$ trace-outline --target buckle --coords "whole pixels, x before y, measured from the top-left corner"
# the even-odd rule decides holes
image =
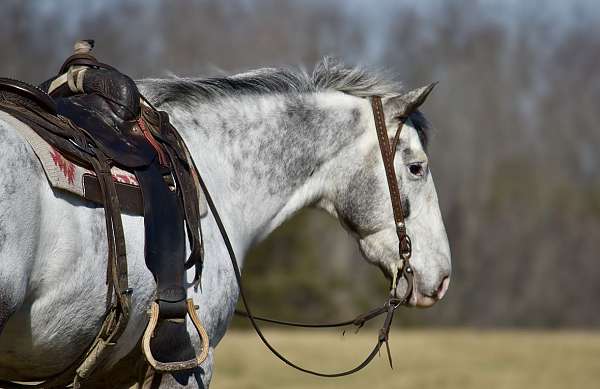
[[[402,234],[399,238],[399,253],[402,259],[406,261],[411,257],[412,251],[412,243],[410,237],[406,234]]]

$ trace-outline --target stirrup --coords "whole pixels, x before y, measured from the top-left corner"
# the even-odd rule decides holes
[[[188,314],[200,337],[202,349],[200,353],[194,358],[186,361],[172,362],[165,362],[157,361],[154,357],[151,350],[150,341],[153,336],[159,317],[159,305],[155,302],[152,303],[150,311],[150,319],[143,336],[142,341],[142,345],[143,353],[148,362],[153,369],[159,372],[174,372],[193,369],[199,366],[207,358],[209,349],[209,341],[207,333],[200,321],[196,313],[196,309],[192,298],[186,300],[187,304]]]

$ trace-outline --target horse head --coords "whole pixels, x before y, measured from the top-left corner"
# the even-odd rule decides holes
[[[414,271],[414,287],[409,302],[411,306],[429,307],[444,296],[449,286],[451,266],[449,245],[438,203],[437,195],[426,149],[429,129],[425,118],[418,109],[436,84],[432,84],[403,94],[388,96],[383,99],[383,109],[389,138],[395,154],[394,165],[407,232],[412,242],[412,254],[410,262]],[[368,261],[380,267],[392,283],[392,287],[397,295],[403,295],[407,287],[407,280],[403,279],[396,282],[396,276],[403,266],[403,261],[398,252],[398,237],[390,200],[390,194],[382,157],[377,141],[374,117],[370,106],[362,105],[364,134],[349,153],[345,154],[344,168],[346,173],[338,175],[334,195],[321,202],[324,208],[336,216],[357,240],[361,251]]]

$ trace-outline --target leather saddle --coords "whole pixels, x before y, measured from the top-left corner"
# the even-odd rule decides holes
[[[185,319],[188,314],[200,333],[194,306],[187,297],[186,269],[195,266],[195,282],[199,282],[202,266],[202,245],[200,233],[199,193],[198,174],[183,140],[171,125],[167,114],[157,110],[141,96],[133,80],[110,66],[99,62],[87,52],[77,53],[65,61],[58,76],[47,81],[38,88],[16,80],[0,78],[0,108],[26,123],[46,141],[76,163],[84,164],[93,168],[100,184],[105,210],[109,248],[109,281],[115,292],[115,303],[104,324],[112,330],[104,335],[112,340],[119,335],[127,321],[131,294],[136,292],[128,288],[125,245],[121,222],[119,199],[110,170],[114,166],[134,173],[139,184],[143,206],[145,237],[145,261],[157,284],[155,306],[152,312],[158,316],[149,322],[165,320],[185,327]],[[145,356],[155,369],[170,371],[196,367],[201,361],[199,356],[195,360],[172,363],[162,363],[153,359],[149,346]],[[186,232],[192,253],[186,259]]]
[[[87,132],[111,163],[121,168],[133,171],[139,183],[143,201],[145,236],[145,258],[147,267],[151,270],[157,282],[157,299],[161,307],[161,316],[170,319],[185,319],[187,312],[185,287],[183,283],[185,279],[185,239],[183,202],[165,179],[171,175],[170,166],[163,166],[158,158],[159,146],[151,144],[137,126],[141,115],[140,94],[133,80],[115,69],[101,66],[88,66],[90,56],[86,55],[86,65],[79,65],[76,56],[71,56],[69,68],[79,66],[79,84],[74,89],[67,82],[51,90],[56,102],[56,113],[70,120],[73,124]],[[52,83],[44,82],[42,88]]]
[[[87,130],[90,134],[100,145],[105,153],[119,166],[134,169],[149,166],[156,156],[157,151],[142,134],[136,131],[135,125],[141,114],[140,100],[141,96],[133,80],[129,77],[112,68],[94,67],[84,67],[80,65],[79,74],[80,85],[73,89],[67,83],[56,85],[51,92],[56,104],[56,113],[71,120],[75,124],[81,128]],[[42,83],[41,88],[47,91],[55,78]],[[73,63],[75,59],[71,58],[69,62]]]
[[[140,137],[122,133],[116,130],[116,126],[108,124],[104,118],[102,111],[96,107],[102,107],[104,103],[101,98],[95,95],[87,95],[85,96],[76,96],[58,99],[57,104],[57,114],[69,119],[79,127],[87,130],[102,147],[109,157],[118,165],[133,169],[137,169],[151,165],[156,155],[155,149],[144,139]]]

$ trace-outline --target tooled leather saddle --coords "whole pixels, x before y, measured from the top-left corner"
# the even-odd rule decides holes
[[[152,367],[160,371],[174,371],[193,368],[203,361],[208,350],[208,338],[198,319],[191,299],[187,299],[186,270],[195,266],[195,283],[200,281],[203,256],[200,223],[199,199],[202,195],[198,182],[198,173],[182,138],[170,123],[166,112],[156,110],[140,93],[133,80],[110,66],[97,61],[90,53],[94,41],[77,41],[74,54],[67,59],[56,76],[45,82],[38,88],[16,80],[0,79],[0,108],[27,125],[49,144],[74,163],[92,170],[95,174],[87,183],[97,189],[88,199],[104,205],[109,253],[107,276],[110,297],[102,330],[92,346],[73,367],[54,378],[57,383],[74,379],[75,383],[84,381],[102,361],[110,345],[114,344],[127,324],[133,290],[128,286],[125,242],[120,212],[140,213],[144,216],[145,239],[145,261],[156,282],[156,298],[151,308],[151,318],[143,340],[144,354]],[[188,314],[203,340],[202,352],[192,360],[180,362],[158,362],[152,354],[149,344],[156,324],[162,320],[185,326],[185,319]],[[139,185],[134,191],[116,181],[111,173],[113,166],[134,173]],[[186,232],[191,254],[186,259]]]

